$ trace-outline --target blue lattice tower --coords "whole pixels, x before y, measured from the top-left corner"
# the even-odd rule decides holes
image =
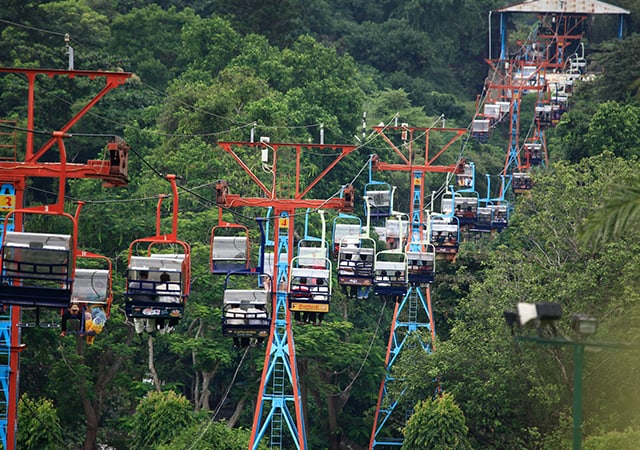
[[[275,239],[277,243],[275,273],[276,298],[273,313],[273,323],[267,347],[268,360],[263,369],[261,388],[258,396],[250,449],[257,449],[262,439],[269,430],[270,436],[270,448],[279,449],[290,448],[307,449],[305,428],[293,338],[290,323],[290,314],[287,303],[288,275],[289,262],[292,251],[293,221],[287,212],[282,212],[278,217],[277,235]]]
[[[413,412],[413,404],[406,401],[404,390],[394,396],[393,389],[388,389],[397,381],[392,375],[393,365],[404,348],[411,343],[417,342],[425,352],[430,353],[432,349],[431,341],[435,336],[435,330],[431,305],[429,285],[423,286],[419,283],[411,283],[402,301],[396,303],[393,316],[385,363],[385,376],[381,383],[369,449],[395,447],[402,447],[404,440],[400,428],[404,426]],[[423,172],[414,170],[413,175],[412,233],[410,245],[411,249],[416,250],[421,244],[424,232],[422,216],[424,192]],[[429,340],[424,340],[424,329],[429,333]]]
[[[9,359],[11,335],[11,317],[10,313],[0,315],[0,386],[1,390],[0,407],[0,438],[3,448],[7,448],[7,431],[8,419],[9,391],[10,387],[9,380],[10,370]]]
[[[9,307],[0,314],[0,388],[1,392],[0,403],[0,438],[3,448],[7,449],[7,436],[8,416],[10,397],[10,384],[9,379],[11,371],[10,364],[11,336],[11,328],[12,307]],[[15,207],[15,187],[11,184],[3,184],[0,188],[0,211],[5,212]],[[3,213],[0,223],[0,239],[2,239],[5,231],[14,231],[13,218],[8,222],[5,230],[4,217]]]

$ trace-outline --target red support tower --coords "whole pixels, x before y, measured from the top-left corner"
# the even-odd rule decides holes
[[[107,92],[123,84],[132,74],[124,72],[114,72],[70,70],[13,68],[0,68],[0,73],[17,75],[25,77],[28,83],[26,146],[23,159],[19,161],[21,153],[15,147],[11,156],[4,155],[0,159],[0,185],[12,186],[14,191],[12,195],[5,195],[3,199],[13,201],[13,205],[2,209],[10,211],[23,208],[26,180],[31,177],[59,178],[58,205],[63,205],[65,181],[70,178],[94,178],[103,180],[105,186],[123,186],[127,184],[128,145],[118,137],[108,144],[109,160],[91,160],[84,163],[71,163],[67,162],[64,140],[72,128]],[[34,143],[35,89],[38,76],[75,78],[84,77],[94,80],[105,79],[105,86],[77,113],[57,130],[53,131],[50,138],[37,150]],[[16,448],[19,365],[19,354],[23,347],[21,343],[19,326],[21,311],[21,307],[11,306],[9,317],[11,322],[7,324],[8,334],[8,369],[2,372],[7,372],[5,395],[7,409],[5,426],[0,431],[2,435],[4,448],[11,450]],[[15,231],[23,231],[23,215],[17,211],[12,226]],[[58,152],[57,162],[46,162],[42,160],[45,155],[49,156],[55,146]]]

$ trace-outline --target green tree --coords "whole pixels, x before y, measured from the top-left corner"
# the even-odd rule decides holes
[[[467,438],[468,429],[466,425],[463,412],[455,402],[453,396],[447,392],[435,398],[418,402],[404,430],[404,436],[403,449],[415,449],[420,448],[438,450],[463,450],[471,448]]]
[[[583,445],[584,450],[635,450],[640,439],[640,431],[634,430],[629,430],[623,432],[615,431],[607,433],[601,436],[591,436],[585,439],[584,446]]]
[[[194,450],[208,450],[214,448],[217,450],[244,450],[248,447],[250,438],[250,430],[242,428],[230,428],[227,423],[207,420],[200,420],[184,430],[168,444],[158,446],[156,450],[167,450],[188,448]],[[267,448],[264,444],[258,448]]]
[[[607,150],[618,156],[624,157],[637,156],[640,152],[640,107],[620,104],[616,102],[610,101],[599,105],[589,123],[587,132],[585,136],[586,151],[589,156],[595,155]]]
[[[158,89],[163,89],[169,81],[185,69],[177,65],[182,62],[183,43],[180,38],[183,27],[197,19],[194,13],[189,7],[179,12],[175,7],[164,10],[154,3],[141,8],[137,8],[126,14],[119,15],[114,18],[111,25],[112,42],[110,51],[116,61],[124,70],[134,72],[139,76],[143,83],[150,85]]]
[[[17,438],[18,448],[29,450],[61,450],[68,447],[63,438],[63,431],[52,400],[43,398],[36,400],[29,397],[28,394],[23,394],[20,399],[18,405],[18,420],[19,424]]]
[[[192,409],[188,399],[171,391],[165,392],[149,392],[147,396],[141,400],[131,420],[132,442],[132,447],[140,449],[154,449],[161,445],[169,443],[172,439],[193,423]]]

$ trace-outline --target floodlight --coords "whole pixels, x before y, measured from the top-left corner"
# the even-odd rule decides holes
[[[529,303],[521,302],[517,304],[517,310],[521,326],[524,325],[535,319],[540,323],[553,322],[559,320],[562,315],[562,306],[557,303],[546,302],[542,303]]]

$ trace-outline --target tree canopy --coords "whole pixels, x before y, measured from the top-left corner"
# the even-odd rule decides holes
[[[398,122],[427,128],[445,120],[447,126],[466,128],[475,112],[475,101],[486,77],[486,20],[488,13],[506,2],[453,0],[364,2],[325,0],[249,1],[32,0],[7,2],[0,25],[0,66],[68,68],[70,54],[64,37],[68,32],[76,69],[126,71],[134,75],[98,103],[65,141],[70,162],[103,158],[106,141],[118,134],[130,145],[128,187],[112,190],[91,179],[66,180],[68,209],[85,200],[79,223],[79,247],[109,256],[113,262],[115,299],[107,325],[91,346],[80,336],[59,336],[59,329],[23,328],[18,439],[20,448],[175,448],[247,448],[265,353],[264,346],[237,350],[221,330],[224,280],[209,271],[211,229],[220,219],[249,227],[254,259],[258,253],[256,218],[267,215],[260,206],[217,210],[215,182],[227,180],[233,192],[247,197],[263,195],[231,157],[220,150],[218,142],[268,138],[273,142],[319,142],[358,145],[313,191],[320,198],[330,198],[353,181],[359,214],[370,155],[392,155],[388,143],[372,134],[370,126]],[[515,342],[502,316],[518,302],[560,302],[566,311],[589,313],[599,318],[598,339],[637,345],[640,313],[637,300],[640,280],[637,222],[640,144],[638,92],[639,37],[633,20],[628,38],[597,43],[598,53],[589,58],[601,71],[591,80],[576,85],[569,110],[548,134],[551,161],[547,170],[535,171],[531,196],[517,196],[508,230],[462,244],[457,261],[439,263],[431,291],[437,332],[434,352],[428,353],[414,340],[394,365],[394,376],[415,411],[404,430],[406,448],[553,449],[566,447],[570,430],[573,361],[569,351]],[[293,325],[309,446],[313,448],[366,448],[369,442],[393,313],[393,303],[379,298],[353,299],[336,287],[323,326]],[[139,338],[124,311],[128,244],[155,232],[158,197],[170,193],[165,174],[177,174],[180,194],[179,236],[191,245],[193,273],[185,315],[174,333]],[[636,443],[640,426],[639,355],[633,351],[586,354],[584,431],[586,448],[597,450]],[[30,131],[39,145],[104,87],[91,78],[38,77],[34,130],[27,131],[26,103],[29,83],[20,75],[0,75],[0,119],[14,120],[20,158]],[[480,178],[500,174],[510,136],[497,131],[488,143],[469,142],[444,157],[453,162],[460,156],[474,161]],[[58,181],[39,178],[29,181],[25,199],[29,205],[55,202]],[[397,186],[395,209],[402,210],[413,200],[407,173],[377,173],[373,177]],[[312,180],[329,164],[326,153],[312,152],[302,156],[302,181]],[[307,233],[321,237],[321,222],[314,217],[306,230],[302,211],[295,219],[296,242]],[[260,177],[270,177],[269,165],[258,152],[241,154]],[[424,195],[450,182],[442,174],[428,174]],[[162,230],[171,226],[170,199],[160,207]],[[28,224],[59,233],[59,227],[41,220]],[[285,170],[294,167],[292,152],[279,162]],[[572,333],[568,317],[559,324],[564,335]],[[284,192],[296,181],[290,177],[278,185]],[[623,2],[637,14],[638,2]]]

